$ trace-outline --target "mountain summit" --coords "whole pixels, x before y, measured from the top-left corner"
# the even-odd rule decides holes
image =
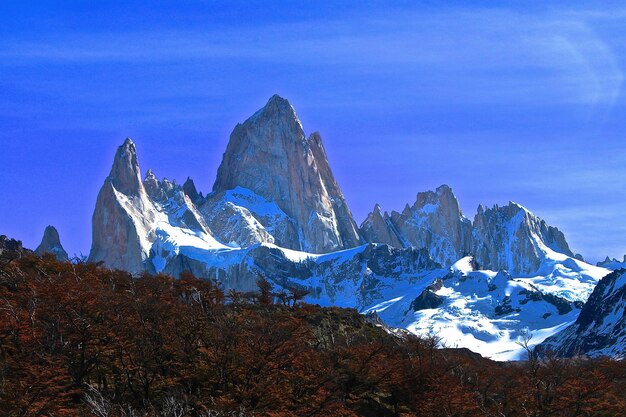
[[[273,95],[263,108],[233,130],[213,187],[214,192],[224,192],[241,186],[268,200],[275,202],[284,213],[294,220],[297,228],[298,240],[281,242],[288,248],[318,253],[322,253],[357,246],[361,241],[356,224],[329,166],[319,133],[313,133],[308,139],[293,108],[286,99]]]
[[[106,179],[98,195],[96,205],[92,219],[92,245],[89,260],[93,262],[102,262],[109,267],[127,270],[131,272],[140,272],[144,270],[144,262],[148,255],[150,248],[150,236],[154,233],[151,225],[155,216],[155,211],[142,182],[135,145],[128,137],[117,150],[110,174]]]
[[[39,255],[43,255],[45,253],[50,253],[54,255],[58,260],[62,261],[66,261],[69,259],[67,253],[61,244],[59,236],[57,229],[53,226],[50,225],[45,228],[43,237],[41,242],[39,246],[35,249],[35,253]]]
[[[450,186],[442,185],[434,191],[419,192],[413,206],[406,205],[402,212],[382,213],[378,204],[362,224],[359,230],[367,242],[389,244],[393,246],[424,248],[428,249],[431,258],[443,265],[449,266],[457,260],[470,254],[481,267],[493,270],[506,270],[512,273],[524,275],[533,274],[542,266],[542,262],[553,252],[571,257],[575,256],[570,249],[562,232],[548,224],[517,203],[510,202],[506,207],[496,205],[491,208],[479,206],[473,222],[464,216]]]
[[[130,138],[126,138],[123,144],[118,148],[109,177],[112,184],[118,191],[128,195],[139,195],[143,189],[135,145]]]

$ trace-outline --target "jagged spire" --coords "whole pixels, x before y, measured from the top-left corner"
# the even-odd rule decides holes
[[[64,261],[68,261],[68,254],[64,249],[61,244],[59,235],[57,230],[54,226],[48,225],[45,229],[43,237],[41,242],[39,246],[35,249],[35,253],[41,256],[45,253],[51,253],[56,256],[58,260]]]
[[[192,202],[196,201],[198,199],[199,195],[193,181],[189,176],[183,185],[183,190],[185,194],[189,197]]]
[[[123,143],[117,150],[109,177],[114,187],[120,192],[127,195],[138,195],[143,186],[142,183],[135,145],[129,137]]]

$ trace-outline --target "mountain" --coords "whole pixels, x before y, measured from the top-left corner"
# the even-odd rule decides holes
[[[375,204],[374,210],[369,214],[360,227],[360,233],[367,242],[376,242],[390,245],[396,247],[404,247],[405,245],[401,242],[397,232],[394,226],[391,222],[390,215],[386,212],[382,214],[380,204]]]
[[[492,208],[479,207],[473,223],[473,252],[478,263],[494,270],[505,269],[513,273],[526,274],[531,274],[537,271],[546,255],[551,252],[556,252],[573,258],[575,256],[570,249],[562,232],[551,226],[517,203],[509,202],[509,204],[501,207],[497,205]]]
[[[144,260],[149,256],[151,243],[154,239],[154,231],[152,226],[156,218],[156,211],[142,183],[135,145],[128,137],[117,150],[111,171],[104,183],[97,197],[96,206],[92,219],[92,245],[88,261],[95,262],[103,262],[107,267],[121,269],[136,273],[145,270]]]
[[[604,261],[599,262],[598,261],[597,266],[609,269],[611,270],[626,269],[626,254],[621,262],[617,258],[612,258],[612,259],[607,256]]]
[[[240,187],[249,190],[269,201],[273,202],[294,222],[296,235],[288,234],[276,242],[283,247],[317,253],[322,253],[357,246],[361,241],[356,224],[330,169],[320,135],[314,132],[308,139],[294,110],[287,100],[274,95],[265,106],[242,124],[237,125],[231,135],[213,187],[213,192],[220,193]]]
[[[35,249],[35,253],[41,256],[45,253],[50,253],[54,255],[58,260],[63,261],[67,261],[69,258],[67,253],[61,244],[58,232],[55,227],[50,225],[45,228],[43,237],[41,242],[39,246]]]
[[[561,357],[570,357],[579,355],[598,356],[608,356],[623,359],[626,355],[626,269],[622,269],[613,272],[600,280],[575,321],[572,325],[546,340],[536,348],[541,355],[552,352]]]
[[[411,207],[407,204],[401,213],[393,211],[390,216],[386,213],[382,216],[378,204],[373,211],[361,225],[360,230],[365,239],[369,242],[379,242],[402,247],[408,247],[427,248],[431,257],[443,265],[450,265],[459,259],[471,253],[472,234],[472,225],[470,220],[464,217],[460,209],[459,204],[450,187],[444,184],[433,191],[419,192],[415,202]]]
[[[379,204],[360,226],[361,233],[366,241],[385,243],[393,246],[427,248],[431,257],[443,265],[450,266],[460,258],[472,254],[476,262],[483,268],[493,270],[506,270],[514,274],[531,275],[537,272],[546,256],[553,252],[575,257],[568,245],[562,232],[551,226],[520,205],[512,202],[505,206],[496,206],[489,208],[480,205],[472,223],[460,210],[458,201],[449,186],[443,184],[434,191],[420,192],[412,206],[406,205],[402,212],[382,213]]]
[[[573,322],[598,281],[610,271],[592,266],[573,256],[562,233],[517,204],[487,209],[481,206],[473,222],[464,216],[450,187],[444,185],[433,191],[418,193],[414,204],[400,212],[382,213],[378,204],[358,230],[330,168],[318,133],[306,138],[293,108],[283,99],[274,95],[260,111],[234,129],[211,193],[203,196],[189,177],[181,186],[148,170],[142,182],[136,145],[129,138],[117,149],[110,173],[100,190],[93,216],[93,240],[89,260],[134,273],[165,273],[177,276],[188,271],[198,277],[216,280],[225,290],[254,291],[258,278],[265,277],[279,290],[293,287],[308,291],[307,301],[325,306],[353,307],[362,312],[375,313],[388,324],[422,334],[437,331],[445,345],[470,348],[496,359],[518,359],[524,350],[516,343],[530,331],[534,346]]]

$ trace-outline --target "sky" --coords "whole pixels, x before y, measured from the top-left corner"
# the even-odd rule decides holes
[[[109,172],[116,147],[128,136],[136,142],[141,169],[181,182],[191,175],[200,191],[210,191],[231,131],[276,93],[288,99],[296,110],[307,134],[320,131],[334,174],[359,224],[377,202],[386,210],[401,210],[418,193],[445,183],[452,187],[466,216],[472,219],[479,203],[490,205],[516,201],[564,232],[572,249],[594,262],[606,256],[621,258],[626,252],[626,99],[623,82],[626,65],[626,4],[618,2],[522,1],[299,2],[239,1],[8,1],[0,2],[0,233],[22,240],[27,247],[36,248],[47,224],[55,225],[69,254],[88,254],[91,240],[91,219],[98,191]]]

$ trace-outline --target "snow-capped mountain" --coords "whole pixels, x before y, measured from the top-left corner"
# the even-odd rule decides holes
[[[45,253],[50,253],[54,255],[58,260],[63,261],[67,261],[69,258],[67,253],[61,244],[59,235],[57,229],[53,226],[50,225],[45,228],[41,243],[35,250],[35,254],[36,253],[41,256]]]
[[[561,253],[571,257],[575,256],[571,251],[562,232],[551,226],[517,203],[509,202],[509,204],[501,207],[496,205],[492,208],[485,208],[480,204],[473,223],[473,237],[472,252],[476,257],[477,262],[481,265],[493,270],[505,269],[513,273],[524,274],[531,274],[537,271],[546,255],[551,252]]]
[[[622,359],[626,356],[626,269],[621,269],[613,272],[600,280],[574,323],[560,332],[544,341],[538,348],[539,353],[544,354],[551,351],[559,356],[568,357],[580,355],[597,356],[609,356]]]
[[[382,216],[379,204],[375,206],[374,210],[361,225],[360,230],[365,239],[369,242],[378,242],[400,247],[410,247],[427,248],[431,257],[443,265],[450,265],[465,255],[471,253],[472,235],[472,225],[470,220],[464,217],[460,209],[459,204],[450,187],[442,185],[434,192],[430,191],[418,193],[415,203],[411,206],[407,204],[401,214],[393,210],[390,215],[386,213]]]
[[[473,222],[464,217],[450,188],[442,185],[434,192],[419,193],[416,202],[401,213],[382,214],[378,205],[358,230],[330,169],[318,133],[306,138],[292,106],[285,100],[274,95],[263,109],[234,129],[212,192],[203,197],[189,177],[182,186],[164,178],[160,181],[150,169],[142,182],[136,147],[128,138],[116,152],[111,172],[100,191],[93,217],[93,242],[89,260],[132,272],[168,273],[177,276],[186,270],[200,277],[218,280],[225,289],[254,290],[260,275],[272,281],[277,288],[299,287],[309,291],[309,302],[355,308],[363,312],[377,312],[388,324],[419,333],[437,332],[446,345],[470,348],[497,359],[518,358],[522,349],[515,343],[527,332],[534,334],[533,345],[573,322],[598,280],[610,272],[604,268],[591,266],[574,257],[561,233],[517,204],[487,209],[481,207]]]
[[[274,95],[265,106],[242,124],[238,124],[232,133],[213,187],[213,192],[220,193],[240,187],[251,191],[267,200],[275,203],[293,223],[295,234],[290,230],[275,242],[283,247],[317,253],[322,253],[357,246],[361,241],[356,224],[329,166],[319,133],[313,133],[308,139],[293,108],[286,99]]]
[[[550,226],[520,205],[512,202],[505,206],[489,208],[480,205],[472,223],[460,210],[459,204],[450,187],[442,184],[436,191],[421,192],[412,206],[406,205],[402,212],[382,213],[378,204],[361,225],[360,231],[366,241],[385,243],[393,246],[427,248],[431,257],[443,265],[449,266],[457,260],[471,253],[482,268],[494,270],[504,269],[516,274],[530,274],[535,273],[548,252],[552,251],[574,257],[562,233],[556,228]]]

